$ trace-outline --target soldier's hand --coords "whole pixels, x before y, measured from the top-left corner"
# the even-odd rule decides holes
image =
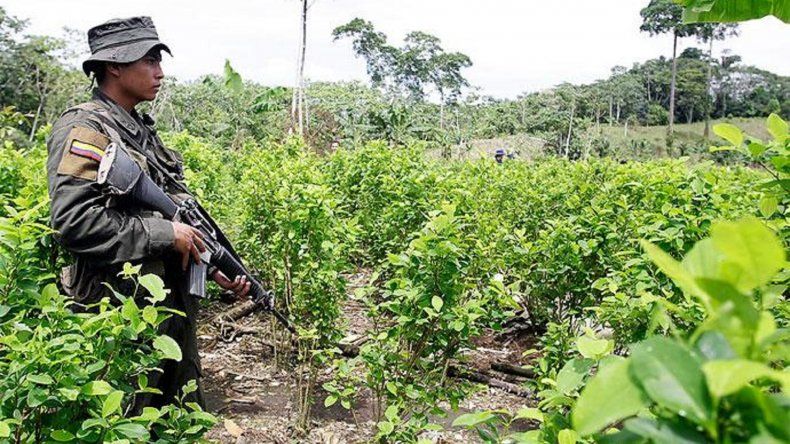
[[[251,286],[251,282],[249,282],[245,276],[236,276],[234,280],[231,281],[225,274],[218,270],[212,275],[213,280],[223,289],[231,291],[237,299],[240,299],[247,295]]]
[[[174,249],[182,256],[182,269],[186,271],[190,255],[197,264],[201,263],[200,254],[206,250],[203,240],[203,234],[198,230],[188,225],[178,222],[172,222],[175,236]]]

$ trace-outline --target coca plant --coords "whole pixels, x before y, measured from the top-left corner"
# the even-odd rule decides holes
[[[651,337],[630,347],[630,357],[613,356],[601,363],[596,374],[586,385],[572,411],[572,426],[582,436],[593,436],[596,440],[626,442],[787,442],[790,438],[790,414],[786,392],[790,382],[790,373],[783,368],[790,354],[787,329],[779,328],[770,310],[776,304],[788,304],[782,297],[785,288],[771,285],[787,267],[784,245],[763,222],[752,217],[735,222],[719,222],[712,227],[711,238],[699,241],[680,263],[652,244],[644,242],[643,246],[654,263],[683,290],[685,296],[700,306],[705,313],[704,321],[687,334],[678,333],[672,337]],[[621,422],[622,430],[610,429]]]

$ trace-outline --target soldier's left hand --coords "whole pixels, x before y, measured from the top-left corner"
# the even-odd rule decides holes
[[[234,280],[230,280],[225,274],[218,270],[212,275],[213,280],[223,289],[231,291],[237,299],[241,299],[247,295],[250,289],[251,283],[247,281],[246,277],[242,276],[236,276]]]

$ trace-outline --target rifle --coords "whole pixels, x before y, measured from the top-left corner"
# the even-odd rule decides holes
[[[138,203],[161,213],[166,219],[180,221],[202,232],[206,249],[201,255],[201,264],[190,259],[187,275],[189,294],[199,298],[205,297],[206,278],[209,264],[215,267],[231,279],[237,276],[244,276],[250,284],[250,297],[255,304],[255,308],[271,312],[280,323],[292,333],[296,335],[296,330],[285,316],[274,308],[274,291],[264,289],[262,285],[247,269],[237,256],[230,245],[226,247],[221,240],[226,240],[211,219],[193,198],[178,204],[155,183],[124,150],[119,148],[115,143],[111,143],[106,149],[99,166],[97,180],[110,194],[128,196]]]

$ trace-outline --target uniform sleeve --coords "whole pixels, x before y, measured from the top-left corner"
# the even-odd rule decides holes
[[[97,263],[106,265],[140,260],[160,255],[172,247],[174,240],[174,232],[171,222],[162,218],[133,216],[106,206],[106,199],[95,180],[100,158],[106,145],[101,146],[104,140],[109,141],[101,132],[98,124],[89,120],[76,118],[72,115],[65,115],[54,125],[48,144],[48,157],[47,164],[51,214],[51,225],[57,232],[56,236],[64,247],[71,252],[84,256]]]

